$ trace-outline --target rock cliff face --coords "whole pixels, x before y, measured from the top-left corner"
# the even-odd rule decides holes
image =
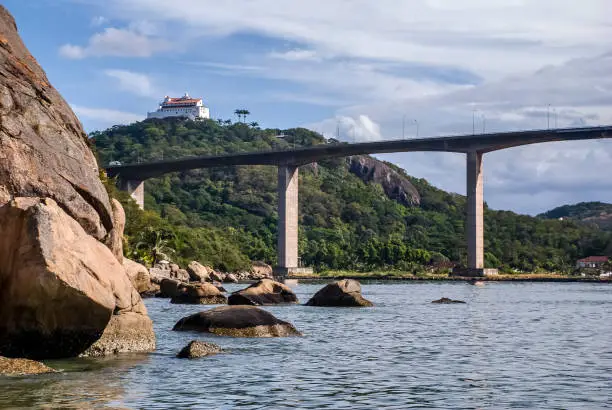
[[[86,232],[101,241],[113,229],[112,209],[107,195],[99,179],[96,161],[88,145],[86,135],[79,121],[65,101],[49,82],[44,72],[26,48],[18,34],[15,21],[5,8],[0,5],[0,205],[13,197],[46,197],[54,199],[70,216],[79,222]]]
[[[371,182],[380,184],[383,188],[385,193],[389,198],[397,201],[406,206],[420,206],[420,196],[416,188],[412,185],[408,179],[384,163],[369,156],[354,156],[347,159],[350,172],[358,176],[365,182]]]
[[[29,53],[19,37],[14,20],[7,10],[0,6],[0,355],[13,357],[48,358],[75,356],[81,354],[100,355],[118,352],[152,350],[156,346],[152,325],[140,296],[131,283],[122,264],[121,240],[125,221],[120,203],[111,204],[99,177],[95,159],[87,144],[87,138],[77,118],[59,94],[49,83],[43,71]]]

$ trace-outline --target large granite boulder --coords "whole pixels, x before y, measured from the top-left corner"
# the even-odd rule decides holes
[[[42,363],[36,361],[25,359],[21,359],[19,358],[13,359],[0,356],[0,375],[7,376],[36,375],[34,374],[53,373],[56,371]]]
[[[127,275],[135,289],[141,294],[147,292],[151,291],[152,285],[150,275],[148,269],[143,265],[131,260],[127,258],[123,258],[123,266],[125,270]]]
[[[229,273],[225,276],[224,281],[226,283],[237,283],[238,281],[238,279],[236,275],[232,273]]]
[[[278,319],[270,313],[262,309],[252,306],[222,306],[195,314],[184,318],[178,321],[172,330],[179,331],[194,331],[210,333],[222,336],[245,337],[274,337],[301,336],[301,334],[292,324]]]
[[[155,350],[155,333],[154,333],[151,319],[146,315],[146,311],[134,311],[112,316],[101,337],[80,356],[98,357],[127,352],[147,352]]]
[[[66,102],[49,82],[44,72],[27,49],[19,36],[14,19],[4,7],[0,5],[0,118],[0,206],[13,197],[46,197],[54,199],[64,211],[79,223],[86,232],[102,242],[113,228],[113,214],[109,198],[99,178],[99,170],[94,156],[88,145],[88,138],[79,121]]]
[[[107,247],[90,235],[52,199],[28,198],[16,198],[0,207],[0,284],[0,354],[11,357],[46,358],[69,357],[81,354],[102,336],[109,322],[121,323],[124,319],[131,323],[137,318],[151,330],[147,336],[147,343],[142,343],[140,335],[134,346],[136,350],[151,350],[156,346],[151,324],[139,294],[132,285],[122,266]],[[109,350],[125,350],[134,336],[131,332],[116,331],[114,340],[123,339],[120,346]]]
[[[187,359],[199,358],[211,355],[217,354],[222,352],[221,347],[215,344],[199,341],[192,341],[180,351],[177,356],[179,358],[189,358]]]
[[[210,273],[212,270],[196,261],[191,261],[187,267],[187,271],[192,281],[196,281],[203,282],[210,281]]]
[[[211,281],[216,282],[220,282],[220,283],[224,282],[225,278],[226,275],[222,272],[217,271],[214,271],[210,272],[210,277]]]
[[[228,305],[270,305],[286,303],[298,303],[298,299],[294,292],[287,286],[281,283],[268,279],[263,279],[258,282],[253,284],[246,288],[231,294],[228,299]]]
[[[227,304],[227,297],[216,287],[210,283],[199,283],[197,284],[185,284],[177,288],[177,294],[172,297],[171,303],[176,304]]]
[[[349,279],[345,279],[327,285],[316,293],[306,304],[308,306],[327,306],[350,307],[368,307],[373,306],[372,302],[368,301],[361,294],[361,287],[358,281]]]

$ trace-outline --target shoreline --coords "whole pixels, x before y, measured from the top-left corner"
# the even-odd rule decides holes
[[[502,275],[478,277],[442,276],[388,275],[364,274],[347,274],[345,275],[335,274],[327,276],[309,275],[291,275],[287,279],[303,282],[310,282],[333,281],[344,279],[352,279],[360,281],[371,281],[375,280],[392,282],[415,281],[464,282],[475,280],[485,282],[557,282],[577,283],[579,282],[612,284],[612,279],[606,278],[572,277],[567,276],[539,275]]]

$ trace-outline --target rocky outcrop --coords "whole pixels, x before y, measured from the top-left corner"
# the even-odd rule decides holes
[[[183,348],[177,355],[178,358],[189,358],[187,359],[199,358],[211,355],[217,354],[222,352],[221,347],[216,344],[198,341],[191,341],[188,345]]]
[[[210,271],[210,279],[214,282],[218,282],[222,283],[223,282],[225,278],[225,274],[221,272],[216,271],[212,271],[211,273]]]
[[[20,39],[14,19],[4,7],[0,6],[0,118],[0,205],[15,197],[46,197],[54,199],[65,212],[78,222],[87,233],[99,240],[104,240],[113,228],[113,214],[108,196],[99,178],[99,170],[94,156],[88,146],[88,139],[79,121],[65,101],[49,82],[44,72]]]
[[[365,299],[361,294],[361,287],[358,281],[349,279],[345,279],[327,285],[316,293],[306,304],[308,306],[326,306],[349,307],[368,307],[373,306],[372,302]]]
[[[195,261],[191,261],[187,267],[187,271],[192,281],[196,281],[203,282],[210,281],[210,272],[213,270]]]
[[[259,261],[253,261],[251,269],[249,279],[254,279],[259,280],[257,279],[273,278],[273,268],[269,265],[263,262]]]
[[[432,301],[431,303],[438,304],[465,304],[466,302],[458,300],[453,300],[449,298],[444,297],[440,299]]]
[[[180,269],[177,264],[164,263],[160,263],[149,269],[149,274],[153,283],[161,284],[162,279],[168,278],[177,280],[181,282],[189,282],[190,276],[187,271],[188,270]]]
[[[212,333],[221,336],[246,337],[274,337],[301,336],[301,334],[292,324],[278,319],[270,313],[262,309],[252,306],[223,306],[191,315],[178,321],[172,330],[179,331],[194,331]]]
[[[420,196],[417,190],[412,184],[407,177],[401,174],[383,162],[369,156],[352,156],[347,159],[350,172],[357,176],[367,183],[376,183],[381,185],[387,197],[407,206],[420,206]]]
[[[140,294],[151,291],[152,287],[151,279],[149,273],[148,269],[144,266],[127,258],[123,258],[123,266],[130,281],[134,287]]]
[[[124,269],[107,247],[90,235],[52,199],[28,198],[16,198],[0,208],[0,284],[0,354],[11,357],[48,358],[75,356],[82,353],[102,336],[110,321],[121,323],[124,318],[131,322],[133,317],[140,317],[150,325],[144,305],[138,293],[129,280]],[[148,345],[147,350],[155,344],[153,338]],[[127,333],[125,343],[133,336]]]
[[[36,361],[25,359],[13,359],[0,356],[0,375],[8,376],[32,375],[57,372],[55,370],[42,363]]]
[[[229,274],[225,275],[224,282],[227,283],[237,283],[238,281],[238,279],[235,274],[231,273],[227,273]]]
[[[228,299],[228,305],[250,305],[254,306],[261,305],[270,305],[286,303],[298,303],[298,299],[294,292],[287,286],[281,283],[268,279],[264,279],[246,288],[231,294]]]
[[[227,304],[227,297],[216,287],[210,283],[200,283],[198,284],[182,284],[177,287],[177,294],[172,297],[171,303],[176,304]]]

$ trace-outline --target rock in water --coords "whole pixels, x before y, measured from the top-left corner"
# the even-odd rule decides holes
[[[21,375],[31,375],[56,372],[55,370],[39,362],[26,359],[13,359],[2,357],[0,355],[0,375],[8,376]]]
[[[246,288],[231,294],[228,299],[228,305],[271,305],[285,303],[298,303],[298,298],[292,290],[284,284],[268,279],[264,279]]]
[[[431,302],[431,303],[438,304],[465,304],[466,302],[458,300],[454,300],[444,297],[443,298]]]
[[[222,351],[221,347],[216,344],[198,341],[192,341],[180,351],[177,356],[179,358],[189,358],[187,359],[199,358],[214,354],[221,353]]]
[[[142,338],[138,335],[137,350],[153,350],[155,345],[152,327],[142,300],[130,282],[122,266],[107,247],[86,233],[81,226],[51,199],[29,198],[16,198],[10,202],[0,207],[0,284],[0,354],[11,357],[46,358],[70,357],[81,354],[105,333],[106,324],[120,322],[125,318],[131,324],[137,316],[143,323],[141,330],[147,323],[151,330],[148,334],[146,346],[141,342]],[[126,332],[121,346],[128,346],[134,335],[130,332]],[[118,340],[122,335],[116,330],[114,339]],[[110,350],[124,350],[119,347]]]
[[[301,336],[301,334],[292,324],[278,319],[270,313],[262,309],[252,306],[222,306],[186,317],[182,319],[174,326],[173,330],[178,331],[194,331],[211,333],[222,336],[245,337],[274,337]]]
[[[177,289],[178,293],[171,298],[171,303],[176,304],[227,304],[227,299],[217,287],[210,283],[202,283],[200,284],[184,284]]]
[[[80,356],[97,357],[127,352],[147,352],[155,350],[155,336],[150,318],[140,312],[126,312],[122,314],[112,316],[101,337]]]
[[[209,274],[211,270],[196,261],[191,261],[187,267],[187,271],[192,281],[199,281],[201,282],[210,281],[210,274]]]
[[[361,287],[358,281],[349,279],[345,279],[327,285],[316,293],[306,304],[308,306],[323,306],[346,307],[370,307],[374,304],[361,296]]]
[[[2,119],[0,123],[0,206],[13,197],[48,197],[53,199],[92,236],[102,242],[113,228],[113,214],[109,198],[99,178],[99,170],[94,156],[88,146],[88,139],[79,121],[65,101],[49,82],[44,72],[26,48],[18,34],[14,19],[6,9],[0,5],[0,115]]]

